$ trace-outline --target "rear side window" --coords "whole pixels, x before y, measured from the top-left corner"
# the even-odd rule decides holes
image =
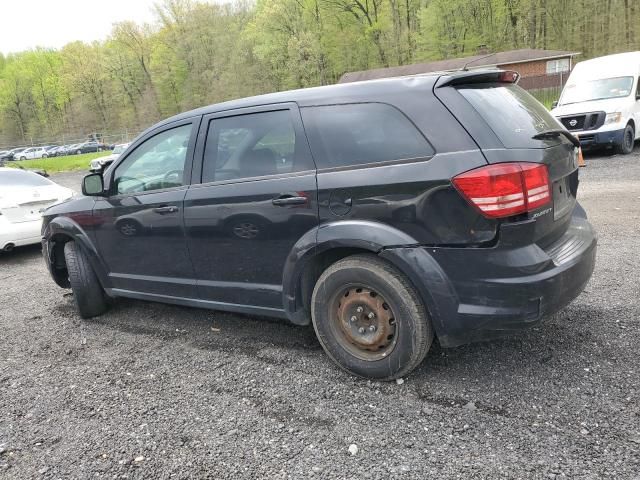
[[[327,168],[351,166],[397,160],[428,157],[433,155],[434,150],[417,128],[397,109],[389,105],[378,103],[365,103],[361,104],[346,104],[325,106],[307,107],[301,109],[303,120],[313,154],[318,168]]]
[[[536,134],[546,130],[562,128],[545,107],[528,93],[518,86],[513,84],[484,84],[476,86],[462,87],[457,89],[462,95],[484,119],[506,148],[523,148],[540,147],[541,141],[531,139]]]
[[[314,169],[313,165],[296,133],[291,111],[285,108],[284,110],[246,114],[213,119],[209,125],[205,149],[202,180],[204,183],[216,181],[225,181],[279,174],[283,174]]]

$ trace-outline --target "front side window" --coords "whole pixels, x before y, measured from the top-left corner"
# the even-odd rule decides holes
[[[275,111],[255,113],[218,118],[211,121],[208,128],[204,157],[202,181],[206,182],[234,180],[308,170],[313,168],[307,155],[300,155],[301,147],[296,135],[291,111],[287,109]]]
[[[126,158],[116,169],[114,175],[114,187],[117,194],[136,193],[182,186],[184,182],[184,172],[187,150],[192,128],[191,124],[171,129],[158,134],[146,140],[133,151]]]
[[[301,108],[303,120],[314,157],[319,168],[343,167],[397,160],[430,157],[434,152],[431,146],[407,117],[393,106],[377,103],[364,103],[309,107]]]

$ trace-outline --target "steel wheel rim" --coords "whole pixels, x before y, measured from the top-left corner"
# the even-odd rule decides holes
[[[120,229],[121,233],[126,236],[132,236],[136,234],[137,230],[136,226],[132,224],[126,223],[120,227]]]
[[[254,238],[259,234],[259,228],[255,224],[247,222],[243,222],[234,226],[233,230],[235,235],[241,238],[249,239]]]
[[[331,329],[340,346],[350,354],[364,361],[376,361],[386,358],[396,346],[398,338],[398,329],[395,315],[391,306],[381,294],[372,288],[361,285],[351,285],[339,290],[333,297],[329,304]]]

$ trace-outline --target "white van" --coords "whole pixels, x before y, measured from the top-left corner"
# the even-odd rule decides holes
[[[636,139],[640,138],[640,91],[638,87],[638,77],[640,73],[640,52],[630,52],[596,58],[578,63],[572,71],[557,103],[551,112],[562,124],[567,129],[579,138],[583,147],[612,145],[618,152],[626,154],[631,153]]]

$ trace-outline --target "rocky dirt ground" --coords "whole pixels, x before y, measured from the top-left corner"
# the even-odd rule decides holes
[[[587,168],[582,169],[579,197],[600,235],[596,272],[584,293],[574,303],[535,329],[507,339],[446,350],[435,346],[419,369],[401,383],[377,383],[354,378],[334,366],[320,348],[311,330],[279,321],[119,299],[109,313],[90,321],[80,321],[74,310],[70,292],[58,288],[47,275],[37,246],[0,255],[0,478],[270,478],[589,478],[640,479],[640,156],[640,146],[630,157],[600,155],[587,157]],[[77,188],[82,174],[58,174],[53,180]]]

